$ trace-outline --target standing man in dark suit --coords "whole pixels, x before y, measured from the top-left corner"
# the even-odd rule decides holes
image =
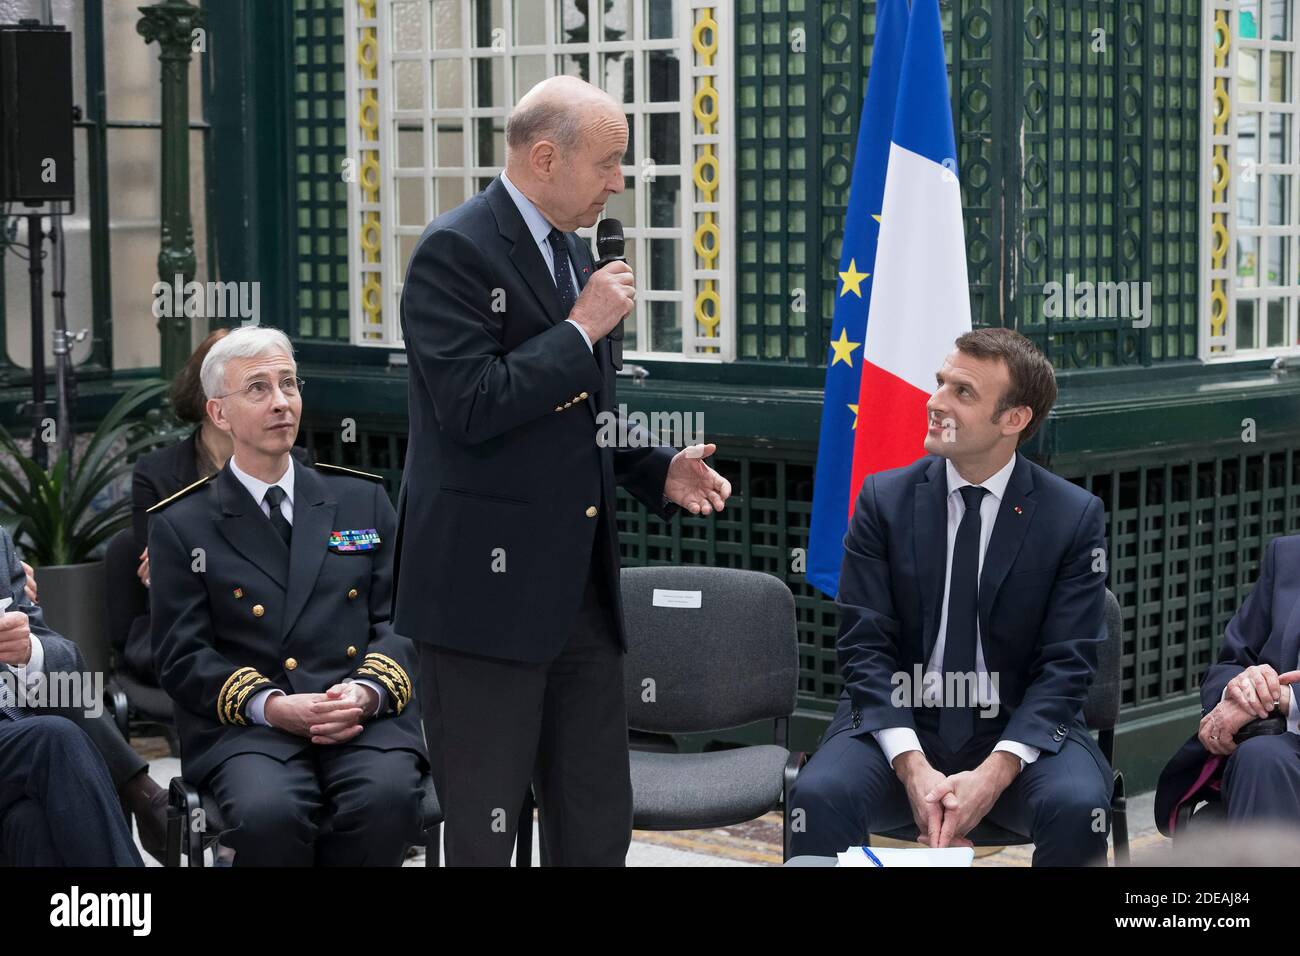
[[[703,462],[714,446],[655,447],[642,429],[631,428],[624,448],[598,443],[599,425],[617,415],[609,335],[633,307],[634,277],[626,262],[596,270],[588,247],[571,232],[594,223],[610,195],[621,191],[628,131],[621,105],[599,89],[572,77],[555,77],[537,85],[519,101],[506,126],[507,168],[485,191],[429,224],[408,266],[400,315],[409,357],[409,441],[399,508],[400,550],[394,626],[420,643],[423,707],[434,776],[446,817],[445,844],[448,864],[504,865],[510,860],[519,812],[531,781],[539,805],[544,864],[622,865],[631,838],[631,800],[622,660],[626,645],[619,588],[616,492],[619,483],[661,519],[680,506],[699,515],[722,509],[731,485]]]
[[[1034,840],[1034,865],[1078,865],[1105,860],[1112,773],[1082,720],[1082,709],[1104,639],[1105,562],[1102,503],[1095,496],[1029,462],[1015,450],[1045,419],[1056,397],[1053,369],[1027,339],[1012,330],[997,328],[963,334],[937,374],[938,387],[928,402],[927,455],[912,465],[872,475],[864,482],[846,538],[837,604],[843,613],[837,651],[846,685],[838,711],[791,793],[791,812],[803,815],[793,835],[793,853],[829,855],[864,843],[869,835],[915,822],[925,843],[934,847],[970,844],[964,836],[984,818]]]
[[[419,839],[424,749],[412,682],[414,648],[390,623],[394,512],[379,477],[323,465],[306,467],[291,456],[302,408],[301,387],[288,338],[275,329],[253,326],[236,329],[212,347],[201,369],[209,416],[233,437],[234,453],[220,472],[154,506],[149,534],[153,647],[160,684],[174,700],[184,777],[211,790],[229,827],[221,842],[235,851],[235,865],[399,865],[406,847]]]

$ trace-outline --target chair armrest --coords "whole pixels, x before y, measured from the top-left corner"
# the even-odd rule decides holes
[[[179,776],[172,778],[169,789],[168,832],[167,854],[170,861],[172,857],[173,829],[176,843],[175,852],[175,863],[168,865],[178,865],[182,841],[187,854],[189,866],[199,868],[203,867],[203,829],[196,831],[194,827],[196,821],[202,822],[202,805],[199,790]]]
[[[129,705],[127,696],[115,679],[110,678],[105,688],[104,695],[104,705],[111,715],[123,737],[129,740]]]

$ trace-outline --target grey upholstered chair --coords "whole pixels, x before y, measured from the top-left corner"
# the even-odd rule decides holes
[[[773,721],[773,743],[698,753],[630,752],[634,829],[665,831],[708,828],[742,823],[786,806],[786,797],[802,756],[788,751],[788,722],[796,703],[798,667],[794,600],[788,586],[775,576],[746,570],[699,567],[637,567],[622,570],[622,595],[630,648],[624,665],[629,730],[665,735],[715,732],[768,720]],[[520,821],[517,864],[526,866],[531,855],[532,801],[527,802]]]
[[[631,752],[635,829],[676,830],[725,826],[750,820],[784,806],[789,782],[788,719],[794,710],[797,690],[798,662],[794,599],[787,585],[776,577],[758,572],[724,568],[642,567],[623,571],[622,592],[630,646],[624,670],[630,730],[664,734],[713,732],[766,720],[774,721],[774,743],[699,753]],[[697,594],[699,607],[673,606],[675,602],[694,604]]]
[[[1099,747],[1110,765],[1114,767],[1114,732],[1118,719],[1120,699],[1120,666],[1122,635],[1122,614],[1117,598],[1107,589],[1104,613],[1108,639],[1101,645],[1097,672],[1084,705],[1084,716],[1088,729],[1097,731]],[[1125,865],[1129,863],[1129,848],[1125,786],[1122,773],[1113,769],[1112,809],[1112,836],[1116,864]],[[1025,836],[1003,829],[986,821],[978,825],[966,836],[977,846],[998,846],[1021,845],[1030,842]],[[876,835],[907,841],[915,841],[918,835],[916,825],[910,825]]]

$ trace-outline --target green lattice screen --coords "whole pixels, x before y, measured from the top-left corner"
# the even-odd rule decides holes
[[[965,216],[973,321],[978,325],[1013,324],[1034,339],[1061,368],[1110,366],[1195,357],[1197,312],[1197,152],[1199,96],[1199,0],[940,0],[951,73]],[[810,365],[824,363],[837,283],[836,273],[851,167],[874,29],[875,3],[856,0],[737,0],[737,169],[739,177],[738,356]],[[1153,319],[1149,330],[1134,329],[1131,318],[1047,318],[1043,313],[1043,284],[1072,275],[1093,282],[1150,281]],[[808,313],[791,310],[795,289],[808,291]],[[1092,52],[1097,27],[1105,32],[1106,52]],[[801,55],[791,47],[800,29],[809,53]]]
[[[1199,0],[1070,0],[1048,4],[1025,2],[1018,49],[1021,62],[1018,104],[1024,123],[1023,181],[1018,192],[1022,232],[1016,301],[1006,303],[1022,330],[1050,355],[1057,367],[1107,367],[1197,356],[1197,219],[1199,107]],[[1151,328],[1135,328],[1130,318],[1048,318],[1043,315],[1043,283],[1066,283],[1070,274],[1089,281],[1151,282]]]
[[[1123,610],[1125,639],[1120,680],[1124,706],[1152,704],[1195,693],[1205,669],[1213,660],[1227,624],[1255,582],[1264,547],[1275,536],[1300,531],[1300,458],[1293,439],[1251,454],[1207,454],[1161,463],[1141,463],[1079,476],[1075,482],[1097,493],[1107,507],[1110,583]]]
[[[295,180],[292,222],[296,255],[296,337],[303,340],[349,341],[349,291],[347,235],[347,185],[341,177],[341,161],[347,154],[343,8],[341,0],[293,0],[293,157]]]

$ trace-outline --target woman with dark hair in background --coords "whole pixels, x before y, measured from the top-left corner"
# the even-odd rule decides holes
[[[147,548],[149,508],[185,487],[220,470],[232,453],[232,442],[229,436],[212,425],[205,412],[206,400],[199,377],[202,363],[212,346],[229,332],[219,328],[203,340],[174,379],[169,395],[176,418],[196,426],[186,438],[176,444],[157,449],[139,458],[134,465],[132,487],[134,536],[140,562],[137,574],[146,588],[150,582]],[[128,634],[124,655],[126,663],[133,674],[151,686],[157,686],[152,659],[148,616],[144,615],[134,621]]]

